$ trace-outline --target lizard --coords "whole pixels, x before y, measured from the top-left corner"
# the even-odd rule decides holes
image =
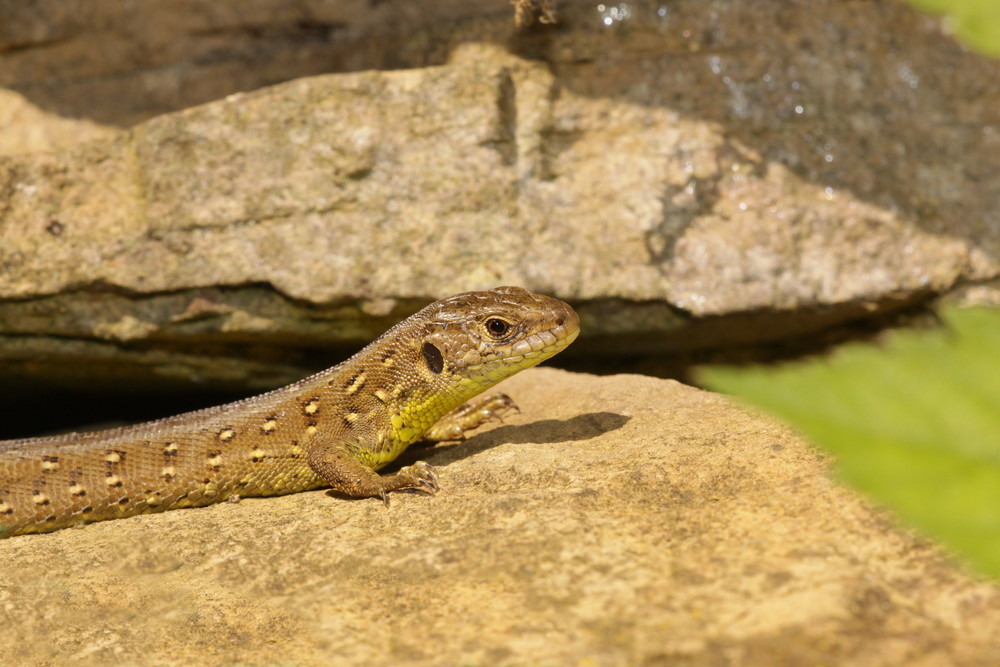
[[[579,334],[579,317],[567,303],[517,287],[498,287],[491,290],[466,292],[433,303],[396,325],[346,361],[287,386],[251,398],[154,421],[110,430],[0,441],[0,537],[52,531],[79,524],[258,496],[282,495],[328,486],[346,497],[382,499],[388,506],[390,492],[412,488],[434,495],[440,488],[433,466],[421,460],[387,476],[377,473],[416,441],[462,440],[466,433],[515,405],[505,394],[480,394],[500,381],[565,349]]]

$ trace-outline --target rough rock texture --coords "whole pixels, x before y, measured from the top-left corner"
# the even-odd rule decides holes
[[[112,138],[118,131],[114,128],[87,120],[64,118],[56,114],[48,112],[33,104],[22,95],[10,90],[0,89],[0,155],[8,155],[65,149],[87,141]]]
[[[665,349],[716,347],[793,337],[927,300],[930,296],[996,278],[1000,268],[1000,63],[969,54],[941,33],[938,23],[896,2],[793,2],[559,3],[560,25],[516,31],[507,2],[364,3],[354,2],[0,1],[0,84],[18,92],[0,96],[0,118],[26,118],[25,100],[37,106],[38,123],[15,120],[0,167],[0,354],[8,379],[38,374],[21,359],[47,348],[58,359],[108,357],[106,350],[127,349],[120,372],[142,378],[162,354],[173,374],[225,385],[233,373],[210,367],[220,344],[245,343],[276,351],[296,347],[265,375],[283,376],[309,346],[355,345],[387,319],[400,317],[431,297],[510,282],[568,299],[581,308],[586,335],[577,349]],[[53,153],[26,152],[14,136],[41,147],[22,126],[57,127]],[[243,93],[234,92],[319,71],[418,67],[418,69],[330,74]],[[69,148],[72,121],[92,140]]]
[[[891,518],[828,479],[827,462],[787,429],[717,396],[672,382],[631,375],[600,377],[534,369],[509,380],[504,388],[522,404],[522,414],[465,442],[418,453],[439,467],[443,489],[437,497],[397,494],[388,512],[378,500],[348,501],[317,492],[167,513],[0,541],[0,620],[13,631],[0,635],[0,655],[16,664],[124,664],[171,664],[642,665],[991,665],[1000,663],[1000,588],[970,579],[930,544],[892,526]]]
[[[0,87],[17,90],[45,108],[65,116],[84,117],[123,127],[159,114],[216,99],[225,95],[303,76],[333,71],[403,68],[426,65],[427,28],[444,20],[453,21],[478,16],[492,17],[510,30],[512,11],[508,0],[434,0],[426,2],[407,0],[302,0],[292,3],[282,0],[169,0],[0,0]]]

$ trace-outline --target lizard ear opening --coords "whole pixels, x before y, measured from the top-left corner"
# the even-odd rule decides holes
[[[430,371],[436,375],[442,372],[444,363],[442,354],[436,346],[429,342],[425,342],[422,347],[422,352],[425,360]]]

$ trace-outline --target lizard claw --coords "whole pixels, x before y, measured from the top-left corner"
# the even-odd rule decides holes
[[[413,488],[421,490],[431,494],[437,493],[439,489],[436,472],[431,465],[423,461],[418,461],[417,463],[403,468],[397,473],[397,477],[401,479],[397,488]]]
[[[522,412],[514,400],[510,398],[507,394],[501,393],[494,396],[500,408],[504,410],[512,410],[518,413]]]

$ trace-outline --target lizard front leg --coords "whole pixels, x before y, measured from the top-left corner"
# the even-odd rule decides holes
[[[428,442],[437,442],[459,440],[465,440],[467,432],[493,420],[502,420],[503,415],[513,410],[519,411],[518,407],[510,397],[502,393],[496,393],[484,396],[478,396],[446,414],[424,433],[421,439]]]
[[[436,474],[432,466],[422,461],[404,467],[394,474],[384,476],[380,475],[358,455],[357,446],[344,442],[336,442],[328,444],[315,443],[308,449],[306,459],[311,468],[335,490],[348,496],[357,498],[374,497],[381,497],[388,506],[388,492],[404,489],[417,489],[433,494],[439,490]]]

